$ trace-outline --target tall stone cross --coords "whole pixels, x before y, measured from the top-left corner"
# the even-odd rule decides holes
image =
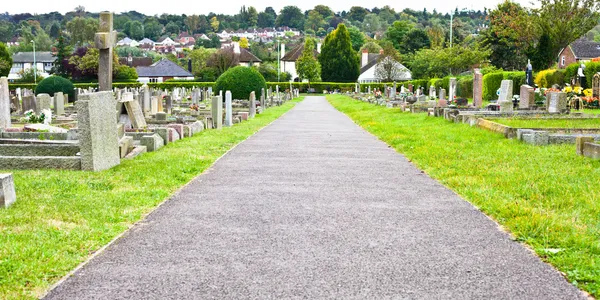
[[[110,12],[100,12],[99,31],[95,36],[95,45],[99,50],[99,68],[98,73],[99,91],[112,91],[113,49],[114,45],[115,47],[117,34],[113,29],[113,14]]]

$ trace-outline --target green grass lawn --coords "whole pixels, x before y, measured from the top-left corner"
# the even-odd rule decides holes
[[[0,299],[38,298],[53,284],[100,248],[130,227],[185,184],[208,168],[228,150],[274,120],[293,107],[300,100],[295,100],[271,109],[251,120],[219,131],[215,130],[204,131],[191,138],[172,143],[156,152],[146,153],[131,161],[122,161],[122,164],[110,170],[95,173],[76,171],[42,170],[30,171],[13,171],[18,201],[8,209],[0,210]]]
[[[505,139],[503,135],[490,132],[463,124],[450,123],[441,118],[428,117],[424,114],[401,113],[399,109],[390,109],[354,100],[344,96],[327,96],[330,103],[354,120],[358,124],[393,147],[434,178],[438,180],[478,207],[514,234],[517,240],[526,243],[543,259],[565,273],[569,281],[597,297],[600,296],[600,162],[575,155],[575,145],[553,145],[544,147],[528,145],[515,140]]]
[[[491,121],[506,125],[511,127],[518,128],[596,128],[600,129],[600,118],[592,119],[540,119],[534,120],[518,118],[501,118],[499,119],[490,119]]]

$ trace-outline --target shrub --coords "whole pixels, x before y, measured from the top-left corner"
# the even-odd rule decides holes
[[[534,80],[535,84],[542,88],[550,88],[555,84],[563,86],[565,82],[565,72],[566,71],[562,70],[549,69],[541,71],[536,75]]]
[[[46,78],[39,82],[35,90],[36,95],[44,93],[48,94],[53,97],[56,92],[62,92],[69,96],[69,101],[74,101],[75,97],[75,93],[73,83],[69,80],[59,76],[51,76]]]
[[[136,80],[138,79],[138,75],[136,69],[132,67],[126,66],[128,65],[121,65],[117,67],[115,79],[118,80]]]
[[[587,87],[590,88],[592,87],[592,82],[594,74],[600,72],[600,62],[589,62],[585,64],[586,68],[584,72],[584,74],[586,77],[587,83]]]
[[[233,99],[248,99],[252,91],[254,91],[257,98],[261,95],[261,89],[266,87],[266,82],[264,78],[256,69],[247,67],[239,66],[228,70],[219,77],[215,83],[216,91],[231,91]]]
[[[465,76],[463,77],[457,78],[457,96],[458,96],[466,98],[473,98],[473,77],[469,76]]]
[[[577,74],[580,64],[581,63],[574,63],[569,65],[568,65],[566,69],[565,70],[565,83],[569,83],[570,84],[572,79],[573,79],[579,74]]]
[[[507,80],[512,80],[513,82],[513,95],[521,94],[520,93],[520,86],[526,84],[526,73],[524,72],[504,72],[504,79]]]
[[[489,73],[483,76],[483,99],[488,100],[497,100],[497,90],[500,88],[502,80],[504,79],[504,72],[497,72],[495,73]]]

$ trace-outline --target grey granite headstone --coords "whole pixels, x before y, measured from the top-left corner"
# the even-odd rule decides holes
[[[36,105],[35,96],[31,95],[26,95],[28,96],[23,96],[23,100],[22,107],[23,113],[24,113],[30,110],[35,112],[36,111],[37,111]]]
[[[221,129],[222,128],[223,120],[223,102],[221,97],[219,96],[214,96],[212,99],[212,116],[213,128],[217,129]]]
[[[262,87],[261,92],[260,104],[262,112],[264,112],[266,108],[265,103],[265,89],[263,88]]]
[[[449,81],[449,100],[453,100],[456,95],[457,79],[455,78],[450,78]]]
[[[481,107],[483,102],[483,74],[478,70],[477,69],[474,73],[473,88],[473,105],[477,108]]]
[[[81,95],[76,103],[81,153],[81,162],[82,170],[98,171],[112,168],[120,163],[119,142],[117,128],[114,117],[115,113],[114,106],[115,99],[111,91],[93,93]]]
[[[145,84],[144,83],[143,90],[143,99],[142,101],[143,113],[146,117],[150,115],[150,92],[149,87]]]
[[[48,109],[48,111],[51,107],[51,98],[49,94],[38,94],[35,101],[36,101],[36,111],[34,111],[38,114],[42,112],[42,110]]]
[[[225,124],[223,124],[227,127],[231,127],[233,124],[232,113],[233,115],[232,108],[232,95],[230,91],[226,91],[225,96],[225,108],[226,112],[225,117]]]
[[[0,80],[0,129],[11,128],[11,120],[10,113],[11,115],[10,109],[11,105],[9,89],[8,81],[7,77],[1,77]]]
[[[9,174],[0,174],[0,208],[7,208],[11,205],[16,201],[16,196],[14,183],[13,179],[12,174],[8,173]]]
[[[250,100],[249,109],[249,117],[251,118],[255,117],[256,113],[256,100],[255,93],[253,90],[250,94],[249,102]]]
[[[563,92],[550,92],[547,96],[547,111],[551,113],[561,113],[566,112],[567,108],[567,94]]]
[[[511,80],[502,80],[500,90],[499,101],[512,101],[513,85],[513,81]]]
[[[61,92],[57,92],[54,96],[54,114],[58,116],[58,115],[62,115],[65,113],[64,109],[64,105],[65,101],[64,98],[64,94]]]
[[[147,124],[141,108],[138,101],[134,100],[127,100],[129,101],[124,101],[124,105],[125,107],[133,128],[146,128]]]

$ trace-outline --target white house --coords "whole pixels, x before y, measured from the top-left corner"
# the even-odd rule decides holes
[[[8,78],[10,80],[15,80],[20,78],[20,72],[29,70],[33,68],[34,64],[34,52],[18,52],[12,56],[13,61],[13,65],[10,71]],[[49,72],[50,72],[53,66],[55,59],[51,52],[35,52],[35,63],[37,71],[38,76],[46,77],[50,76]]]
[[[125,37],[125,38],[119,41],[118,41],[116,45],[119,46],[137,47],[140,45],[138,42],[127,37]]]
[[[170,79],[178,79],[193,80],[194,78],[193,74],[171,61],[167,59],[163,59],[149,66],[140,66],[135,68],[138,74],[138,82],[144,83],[155,82],[160,83]]]
[[[286,52],[285,44],[281,44],[281,56],[282,56],[280,64],[280,70],[282,73],[287,72],[291,75],[292,80],[295,80],[298,76],[296,69],[296,62],[301,56],[304,49],[304,45],[303,43],[293,48],[288,52]],[[321,47],[321,43],[317,43],[317,48],[314,52],[315,59],[319,55]]]
[[[361,64],[360,75],[358,79],[358,83],[365,83],[382,82],[376,75],[376,71],[378,60],[381,54],[368,53],[368,52],[365,48],[362,53],[361,60]],[[398,62],[395,62],[394,66],[396,67],[397,71],[397,78],[394,79],[397,81],[411,80],[412,76],[411,72],[405,66]]]

